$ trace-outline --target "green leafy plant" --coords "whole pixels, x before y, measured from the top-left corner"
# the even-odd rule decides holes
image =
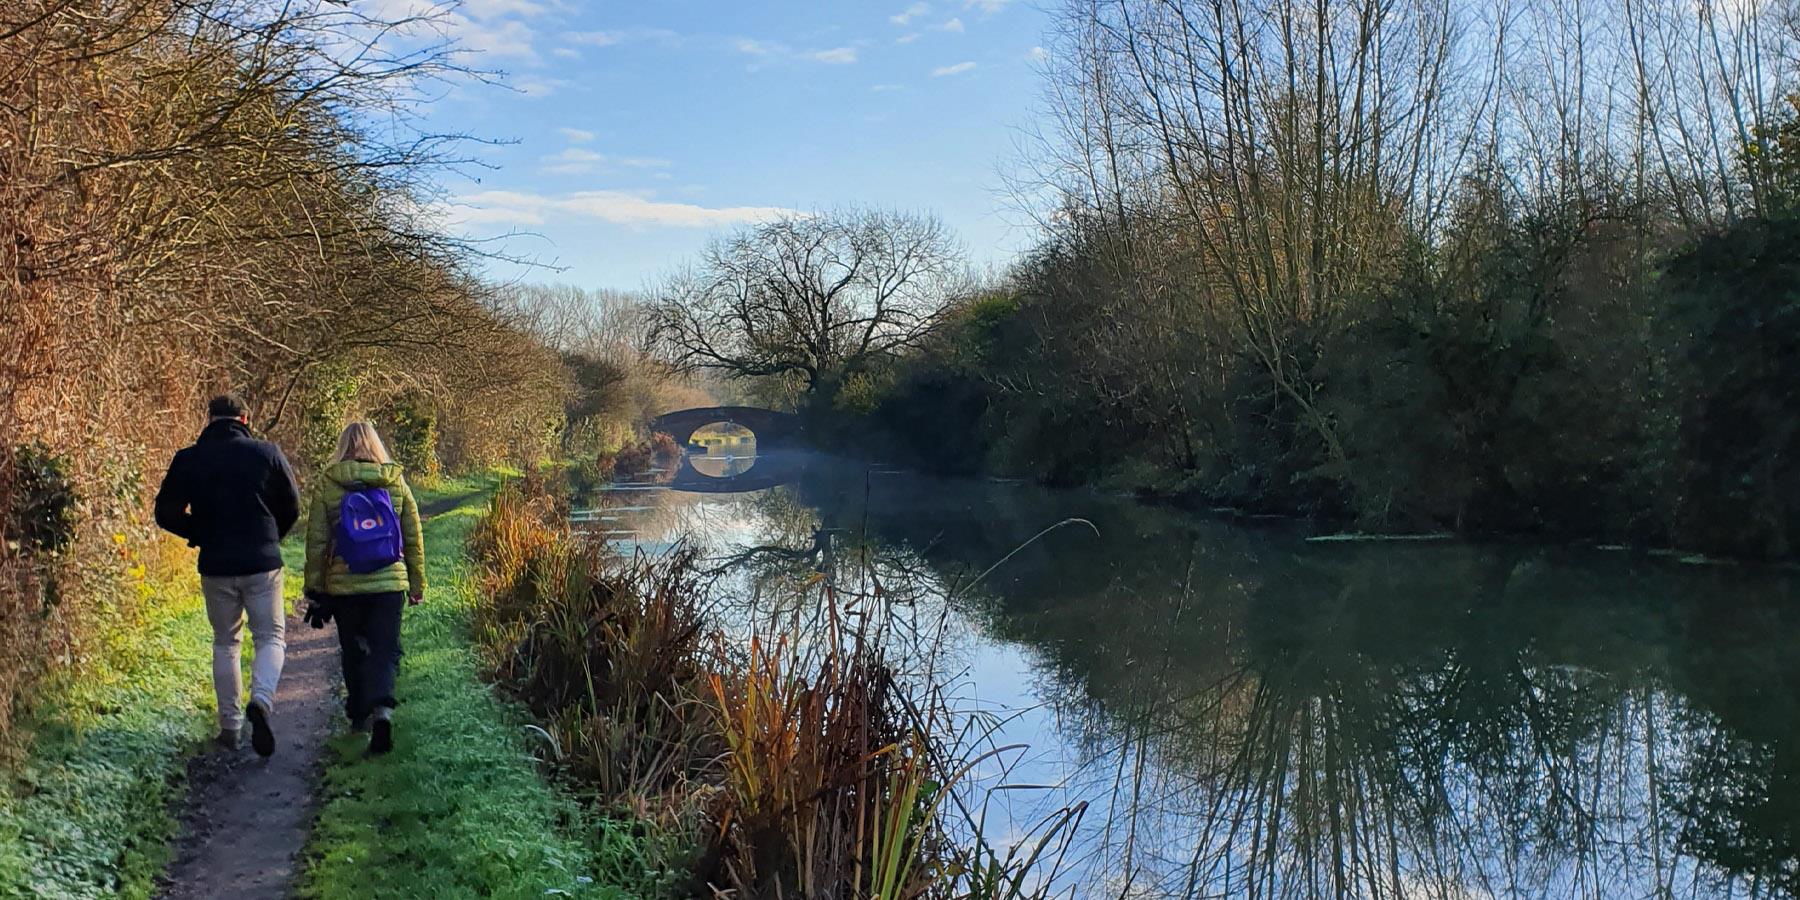
[[[442,475],[437,449],[438,441],[438,415],[430,397],[422,391],[410,390],[402,393],[392,400],[381,418],[385,420],[387,441],[392,455],[406,469],[409,479],[420,484],[429,484]]]
[[[339,435],[360,393],[361,381],[347,364],[333,363],[319,367],[311,376],[305,388],[300,419],[302,460],[309,466],[322,465],[334,452]]]
[[[0,463],[0,482],[10,497],[5,520],[5,533],[8,540],[17,543],[15,549],[38,555],[55,556],[67,548],[74,539],[79,498],[67,459],[56,455],[41,444],[29,444],[17,447]]]

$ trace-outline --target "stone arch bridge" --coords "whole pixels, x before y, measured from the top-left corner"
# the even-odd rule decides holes
[[[749,469],[734,475],[715,477],[704,474],[694,467],[690,458],[685,457],[678,472],[668,486],[673,489],[694,492],[742,492],[780,485],[796,479],[804,466],[803,429],[799,415],[760,408],[739,406],[720,406],[675,411],[656,418],[651,424],[654,431],[668,434],[685,450],[690,449],[693,436],[698,429],[712,424],[727,423],[746,428],[755,435],[755,462]]]
[[[705,426],[720,423],[734,424],[755,433],[759,453],[769,449],[784,449],[799,444],[804,434],[799,415],[756,407],[738,406],[719,406],[681,410],[663,414],[652,421],[651,428],[655,431],[669,434],[683,448],[688,447],[694,432]]]

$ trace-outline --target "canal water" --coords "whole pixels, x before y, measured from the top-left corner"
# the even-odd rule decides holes
[[[1800,616],[1793,571],[1705,565],[1623,551],[1494,544],[1318,542],[1296,526],[1235,523],[1104,495],[980,481],[952,481],[819,459],[788,484],[741,494],[628,489],[597,496],[587,517],[610,539],[651,552],[689,540],[712,562],[727,609],[754,610],[787,583],[825,578],[902,620],[908,677],[930,681],[966,723],[958,741],[969,755],[996,748],[963,787],[984,838],[995,846],[1045,847],[1062,897],[1654,898],[1791,896],[1800,882]]]

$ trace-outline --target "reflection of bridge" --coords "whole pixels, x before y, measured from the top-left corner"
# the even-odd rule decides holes
[[[736,406],[713,407],[688,409],[667,413],[651,421],[652,431],[667,433],[682,447],[687,447],[695,431],[705,426],[720,423],[735,424],[755,433],[758,448],[790,446],[799,442],[803,433],[800,417],[795,414],[754,407]]]
[[[758,454],[750,468],[736,475],[717,477],[709,476],[699,471],[693,466],[691,457],[685,460],[674,479],[666,484],[669,489],[697,493],[737,493],[757,491],[797,481],[803,472],[809,455],[803,451],[793,450]]]
[[[754,491],[793,481],[799,476],[805,454],[802,447],[803,429],[799,415],[754,407],[723,406],[682,410],[665,414],[652,421],[653,431],[669,434],[684,451],[690,449],[696,431],[706,426],[722,423],[735,425],[749,430],[755,435],[755,463],[737,475],[717,477],[706,475],[695,468],[690,455],[685,455],[680,470],[668,485],[671,489],[695,492],[722,493]]]

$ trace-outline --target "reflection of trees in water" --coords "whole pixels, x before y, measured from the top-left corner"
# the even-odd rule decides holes
[[[1086,757],[1071,791],[1111,810],[1090,820],[1091,869],[1119,896],[1719,896],[1725,872],[1743,875],[1729,889],[1758,896],[1790,891],[1795,875],[1795,710],[1783,699],[1774,716],[1759,717],[1744,703],[1766,685],[1794,686],[1784,620],[1732,631],[1754,646],[1734,648],[1735,672],[1721,675],[1717,637],[1694,627],[1742,604],[1729,578],[1689,577],[1553,552],[1468,548],[1319,547],[1136,509],[1112,515],[1095,499],[1105,539],[1100,548],[1058,539],[1024,552],[1020,567],[970,593],[962,607],[995,635],[1037,647],[1053,675],[1040,689]],[[1036,508],[1031,491],[963,505],[861,500],[855,485],[808,484],[803,503],[827,521],[868,521],[867,555],[927,563],[932,584],[956,583],[1070,510]]]
[[[960,642],[943,633],[948,621],[945,590],[922,558],[907,545],[868,541],[862,528],[853,528],[807,504],[790,489],[781,488],[743,496],[731,504],[739,516],[757,523],[749,533],[733,532],[703,548],[704,566],[730,585],[720,599],[720,607],[746,634],[754,625],[785,622],[789,634],[804,635],[817,625],[819,589],[831,589],[852,616],[885,639],[889,660],[904,680],[922,684],[940,674]],[[691,519],[686,523],[697,532],[709,530]],[[715,538],[727,533],[712,528]]]
[[[711,517],[749,523],[710,552],[745,582],[738,596],[762,615],[805,616],[795,585],[819,579],[866,602],[921,677],[955,678],[978,644],[945,623],[974,620],[985,635],[1030,646],[1044,673],[1037,687],[1078,758],[1066,792],[1096,804],[1084,827],[1085,871],[1112,896],[1651,897],[1765,896],[1791,893],[1795,883],[1800,667],[1791,654],[1792,615],[1739,597],[1792,596],[1785,585],[1723,574],[1681,575],[1587,555],[1471,547],[1323,547],[1088,496],[958,484],[954,491],[852,473],[742,498]],[[1045,526],[1073,514],[1096,520],[1103,534],[1049,534],[972,589],[969,580]]]
[[[1659,611],[1601,601],[1598,616],[1589,597],[1545,595],[1553,601],[1514,603],[1503,595],[1476,590],[1467,599],[1464,629],[1452,635],[1410,632],[1405,609],[1381,617],[1400,626],[1345,642],[1299,642],[1293,656],[1251,659],[1264,678],[1242,722],[1216,725],[1228,733],[1267,736],[1250,756],[1276,757],[1288,742],[1317,749],[1296,759],[1285,776],[1296,808],[1324,807],[1334,831],[1358,809],[1370,809],[1376,833],[1389,835],[1389,866],[1431,875],[1441,893],[1459,884],[1503,895],[1574,896],[1714,896],[1719,889],[1698,861],[1756,877],[1774,876],[1792,866],[1792,850],[1734,857],[1690,840],[1694,833],[1746,820],[1718,804],[1695,806],[1692,773],[1716,759],[1705,747],[1732,726],[1694,705],[1680,645],[1668,645],[1680,627]],[[1606,636],[1653,621],[1669,630],[1646,643]],[[1781,833],[1793,825],[1792,797],[1780,801]],[[1278,633],[1292,628],[1289,622],[1260,620],[1260,629]],[[1350,604],[1376,604],[1376,598],[1349,594]],[[1577,633],[1592,636],[1586,645],[1568,642]],[[1317,849],[1301,841],[1295,856]],[[1316,706],[1319,725],[1304,719]]]
[[[1786,605],[1743,603],[1706,595],[1686,622],[1690,640],[1683,662],[1682,684],[1699,720],[1690,729],[1695,736],[1679,770],[1670,779],[1672,805],[1680,811],[1682,848],[1736,871],[1756,873],[1787,895],[1800,895],[1800,724],[1800,658],[1793,653],[1796,611]],[[1784,583],[1778,599],[1796,596]]]
[[[1466,896],[1717,896],[1720,888],[1691,856],[1733,871],[1775,876],[1792,865],[1792,851],[1731,857],[1692,841],[1696,829],[1736,831],[1747,820],[1716,804],[1693,809],[1692,774],[1717,759],[1705,749],[1728,726],[1672,688],[1688,678],[1660,640],[1638,643],[1646,621],[1672,639],[1681,628],[1654,610],[1545,589],[1480,577],[1479,567],[1459,566],[1419,603],[1418,575],[1395,579],[1390,560],[1353,561],[1319,586],[1259,583],[1234,598],[1222,590],[1196,609],[1200,618],[1240,619],[1245,631],[1221,644],[1206,640],[1223,628],[1184,629],[1186,651],[1223,660],[1220,677],[1183,696],[1171,693],[1172,684],[1098,684],[1069,668],[1058,708],[1150,763],[1133,766],[1123,784],[1135,798],[1153,797],[1160,833],[1194,835],[1186,855],[1110,840],[1111,870],[1161,873],[1158,892],[1267,896]],[[1790,797],[1775,811],[1779,835],[1793,826]],[[1144,816],[1140,803],[1121,815]]]

